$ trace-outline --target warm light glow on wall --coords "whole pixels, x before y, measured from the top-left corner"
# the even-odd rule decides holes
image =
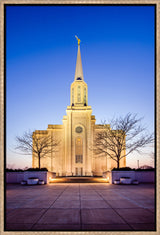
[[[107,183],[109,183],[109,177],[108,177],[101,179]]]
[[[56,180],[55,178],[49,177],[49,182],[52,182]]]

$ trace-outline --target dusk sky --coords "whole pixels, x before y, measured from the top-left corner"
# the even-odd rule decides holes
[[[154,6],[6,6],[6,84],[7,124],[6,128],[7,134],[7,163],[11,167],[18,168],[31,167],[31,161],[32,157],[23,155],[16,154],[14,148],[16,135],[21,135],[28,130],[43,130],[47,129],[48,124],[62,124],[63,115],[66,115],[66,109],[70,102],[70,86],[74,79],[77,51],[77,42],[75,34],[81,39],[81,51],[84,80],[88,86],[88,105],[91,105],[93,112],[96,118],[96,124],[101,124],[101,120],[106,120],[108,124],[110,119],[114,116],[126,115],[129,112],[138,114],[138,117],[144,117],[143,122],[147,127],[150,132],[154,132],[154,15]],[[152,149],[148,149],[142,157],[136,153],[127,157],[127,166],[137,167],[137,160],[139,160],[141,165],[147,164],[151,165],[152,161],[149,155]]]

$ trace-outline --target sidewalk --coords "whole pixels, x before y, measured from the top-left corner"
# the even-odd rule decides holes
[[[6,205],[7,209],[6,214],[6,231],[21,231],[26,230],[31,231],[35,231],[39,230],[44,231],[50,230],[51,231],[119,231],[155,231],[154,204],[154,184],[126,185],[112,185],[105,183],[55,183],[47,185],[24,186],[20,185],[7,185],[7,201]]]

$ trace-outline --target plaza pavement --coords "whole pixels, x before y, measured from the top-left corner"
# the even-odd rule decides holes
[[[18,184],[11,184],[6,186],[6,231],[21,231],[25,230],[42,231],[104,231],[155,231],[154,196],[154,184],[124,185],[113,185],[105,183],[53,183],[48,185],[23,186]]]

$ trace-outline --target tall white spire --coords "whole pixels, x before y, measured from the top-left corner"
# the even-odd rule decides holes
[[[84,80],[83,76],[82,63],[81,59],[80,46],[80,39],[76,36],[75,35],[76,39],[77,37],[78,45],[77,59],[76,63],[75,78],[74,80],[76,81],[77,80]]]

